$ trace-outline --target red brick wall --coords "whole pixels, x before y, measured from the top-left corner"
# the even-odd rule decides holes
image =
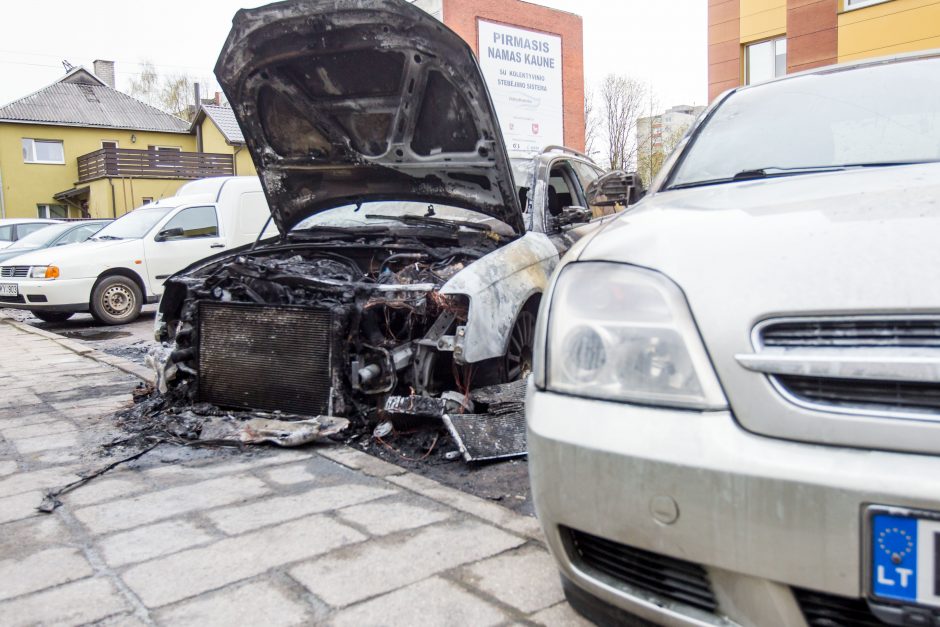
[[[564,131],[565,145],[583,152],[585,141],[584,108],[583,24],[580,16],[517,0],[443,0],[443,22],[467,41],[479,56],[477,19],[503,23],[521,28],[539,31],[560,36],[562,40]]]
[[[788,41],[787,54],[788,74],[836,63],[838,59],[838,0],[787,0],[787,35]]]
[[[740,0],[709,0],[708,11],[708,66],[709,100],[712,100],[726,90],[740,85],[741,79],[740,11]]]

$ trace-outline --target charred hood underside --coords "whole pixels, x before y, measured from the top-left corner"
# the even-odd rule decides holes
[[[459,37],[434,18],[403,0],[293,0],[238,13],[216,67],[216,74],[234,110],[260,174],[277,225],[284,233],[308,216],[330,208],[373,200],[420,200],[474,209],[507,223],[520,233],[525,229],[507,155],[492,103],[472,50]]]

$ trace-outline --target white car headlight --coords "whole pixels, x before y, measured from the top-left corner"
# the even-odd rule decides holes
[[[550,390],[580,396],[645,404],[709,410],[727,408],[727,403],[684,296],[677,286],[661,274],[633,266],[602,262],[581,262],[566,266],[557,279],[549,312],[547,347],[547,386]]]
[[[29,277],[35,279],[54,279],[59,277],[59,268],[56,266],[31,266],[29,273]]]

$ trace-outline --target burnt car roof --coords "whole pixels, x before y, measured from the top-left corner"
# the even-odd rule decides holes
[[[525,227],[496,113],[473,51],[459,36],[430,15],[402,0],[290,0],[258,8],[238,11],[214,72],[235,112],[260,175],[276,225],[284,233],[309,216],[334,207],[376,200],[420,200],[473,209],[505,222],[521,233]]]

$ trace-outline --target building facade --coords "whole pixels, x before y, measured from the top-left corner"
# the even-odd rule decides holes
[[[95,73],[80,67],[69,71],[55,83],[0,108],[0,217],[9,218],[114,218],[142,205],[174,194],[185,181],[211,176],[255,173],[236,123],[234,133],[229,124],[235,120],[227,107],[204,105],[192,124],[150,106],[114,89],[114,65],[108,61],[95,61]]]
[[[510,150],[533,151],[552,144],[561,144],[583,151],[585,142],[584,101],[583,24],[581,16],[518,0],[414,0],[415,4],[440,20],[464,39],[476,53],[491,93],[505,140]]]
[[[708,25],[709,98],[713,99],[727,89],[830,64],[940,47],[940,3],[935,0],[709,0]]]

